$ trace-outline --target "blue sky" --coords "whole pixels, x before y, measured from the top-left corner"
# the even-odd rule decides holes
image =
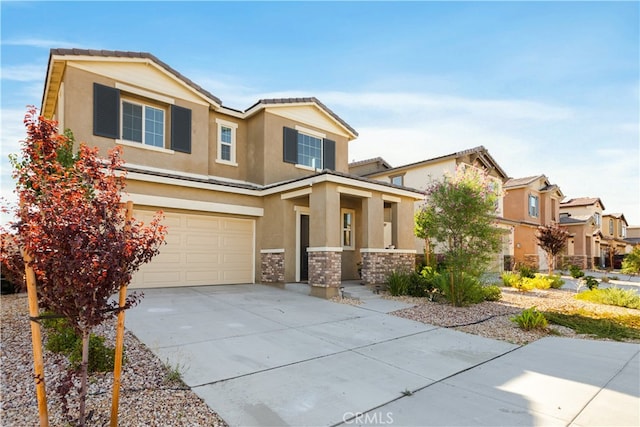
[[[69,47],[150,52],[221,99],[228,108],[245,109],[264,97],[316,96],[360,132],[360,137],[349,146],[351,161],[380,156],[395,166],[483,145],[512,178],[543,174],[560,186],[567,199],[582,196],[601,197],[608,212],[623,212],[630,224],[640,224],[640,8],[638,2],[320,2],[233,2],[0,2],[1,21],[1,95],[2,193],[6,196],[11,190],[7,153],[15,152],[23,135],[22,118],[27,104],[40,105],[50,47]]]

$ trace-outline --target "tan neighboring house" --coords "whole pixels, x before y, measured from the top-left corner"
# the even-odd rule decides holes
[[[628,223],[623,213],[603,213],[602,230],[601,251],[600,268],[620,268],[621,260],[624,255],[632,251],[633,245],[627,241],[627,233]],[[613,267],[611,264],[612,259],[610,255],[613,255]]]
[[[559,207],[564,195],[558,186],[551,183],[545,175],[538,175],[520,178],[511,178],[504,185],[505,194],[504,199],[504,217],[517,222],[514,233],[514,259],[515,265],[526,265],[545,271],[548,267],[546,255],[537,242],[536,234],[539,226],[549,226],[559,221]]]
[[[392,167],[380,157],[366,160],[349,163],[350,172],[371,179],[399,186],[405,186],[425,190],[432,182],[440,180],[447,174],[454,175],[458,168],[471,166],[487,171],[490,177],[492,177],[498,190],[502,192],[503,183],[507,178],[506,174],[484,146],[474,148],[397,167]],[[505,265],[510,265],[510,259],[513,254],[513,229],[514,223],[504,218],[503,213],[503,201],[500,197],[496,211],[496,215],[499,227],[505,230],[504,242],[502,252],[496,255],[495,261],[491,267],[492,271],[503,271]],[[424,254],[426,245],[425,240],[414,237],[415,241],[415,246],[417,254]],[[416,213],[422,206],[424,201],[416,201],[415,206]],[[392,244],[388,232],[384,245]],[[439,249],[435,248],[436,254]]]
[[[41,110],[43,116],[58,120],[61,128],[71,128],[77,140],[99,148],[102,155],[117,145],[123,149],[127,176],[127,194],[122,198],[134,201],[136,218],[147,221],[156,210],[164,210],[169,235],[160,255],[134,275],[135,288],[250,283],[274,283],[308,281],[313,295],[329,297],[337,294],[342,280],[357,279],[360,263],[364,283],[380,283],[389,269],[414,266],[413,212],[415,201],[424,198],[420,191],[349,174],[348,145],[358,134],[348,123],[315,98],[263,99],[242,111],[223,106],[222,101],[149,53],[71,49],[52,49],[49,61]],[[390,222],[390,242],[385,241],[385,222]]]
[[[590,269],[600,266],[602,255],[601,243],[603,240],[602,228],[603,224],[603,212],[605,208],[600,198],[582,197],[580,198],[573,198],[560,204],[560,225],[566,228],[569,232],[571,236],[566,249],[567,263]]]

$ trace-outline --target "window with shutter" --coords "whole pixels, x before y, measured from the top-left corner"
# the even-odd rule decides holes
[[[319,169],[335,169],[335,141],[324,138],[323,134],[296,126],[296,129],[284,127],[283,134],[283,161],[287,163],[291,163],[316,170]]]
[[[93,135],[116,139],[120,137],[119,132],[120,126],[119,122],[120,110],[120,92],[118,89],[94,83],[94,100],[93,104],[94,108],[93,127]]]
[[[180,106],[172,105],[171,110],[172,119],[171,122],[171,149],[186,153],[191,153],[191,110]]]

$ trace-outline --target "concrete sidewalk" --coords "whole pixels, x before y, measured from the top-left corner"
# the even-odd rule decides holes
[[[547,338],[523,347],[395,317],[385,312],[399,308],[376,300],[358,307],[335,303],[258,284],[145,290],[145,297],[141,304],[127,313],[126,326],[157,355],[172,366],[184,366],[183,380],[232,426],[413,425],[640,425],[639,345],[556,338]]]

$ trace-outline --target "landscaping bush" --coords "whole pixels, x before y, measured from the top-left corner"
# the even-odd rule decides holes
[[[520,265],[518,268],[519,273],[522,278],[534,278],[537,271],[536,269],[530,266],[526,265]]]
[[[488,285],[482,287],[483,299],[486,301],[497,301],[501,299],[502,295],[500,287],[495,285]]]
[[[597,289],[599,284],[598,280],[594,277],[592,276],[587,276],[582,279],[589,290]]]
[[[571,277],[578,279],[584,276],[584,273],[580,267],[576,265],[571,265],[569,268],[570,273]]]
[[[426,279],[419,273],[414,271],[409,275],[408,282],[407,291],[407,295],[414,297],[427,297],[430,293],[430,285]]]
[[[555,289],[559,289],[560,288],[564,285],[565,281],[563,280],[559,274],[555,275],[551,275],[547,277],[551,280],[551,285],[550,283],[551,288]]]
[[[82,339],[70,325],[66,319],[60,318],[49,312],[42,314],[46,317],[40,321],[48,336],[45,348],[51,352],[63,354],[69,358],[72,368],[77,369],[80,367],[82,360]],[[105,338],[94,334],[90,334],[89,341],[89,349],[88,372],[106,372],[114,370],[114,362],[115,352],[114,348],[107,347],[104,342]]]
[[[633,290],[629,290],[613,287],[614,288],[598,289],[593,289],[580,293],[575,296],[578,299],[592,302],[602,304],[624,307],[635,309],[640,309],[640,296]]]
[[[521,292],[527,292],[532,291],[535,287],[534,279],[524,277],[526,278],[522,278],[517,282],[512,286]]]
[[[503,282],[504,286],[509,287],[516,287],[517,283],[521,281],[521,277],[518,273],[505,271],[506,272],[503,272],[501,277]]]
[[[407,295],[409,288],[410,280],[410,276],[408,273],[394,270],[388,275],[386,283],[388,292],[393,296],[398,296]]]
[[[453,290],[451,284],[451,278],[450,274],[443,274],[439,276],[436,281],[438,289],[442,294],[446,300],[455,306],[465,306],[478,303],[484,301],[484,293],[480,281],[475,277],[462,273],[457,274],[453,274]]]
[[[518,324],[520,328],[526,330],[541,329],[545,329],[548,324],[547,320],[541,312],[537,311],[536,307],[531,307],[531,308],[523,310],[519,315],[511,317],[511,321]]]

